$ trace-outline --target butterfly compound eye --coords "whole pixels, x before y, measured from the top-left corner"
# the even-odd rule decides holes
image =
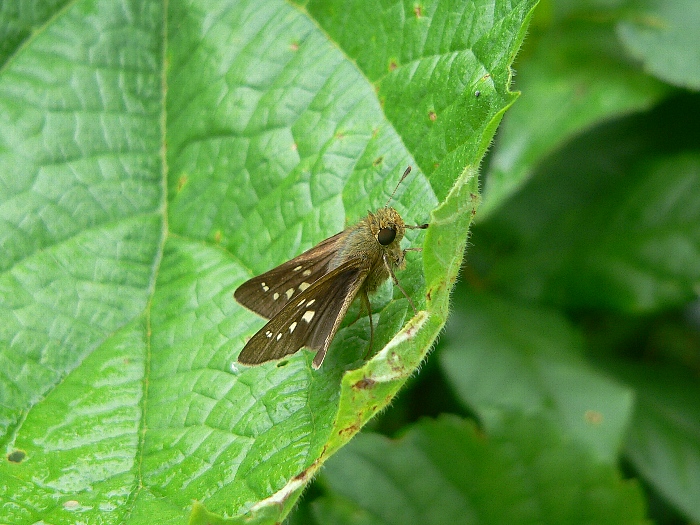
[[[379,230],[377,236],[377,240],[381,245],[386,246],[390,244],[395,239],[396,235],[396,230],[392,228],[383,228]]]

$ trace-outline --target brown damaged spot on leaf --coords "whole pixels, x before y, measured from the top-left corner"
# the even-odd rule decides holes
[[[428,115],[430,120],[432,121],[436,121],[437,117],[436,113],[434,111],[430,111]]]
[[[304,469],[304,470],[293,478],[294,481],[302,481],[306,479],[308,469]]]
[[[398,375],[404,374],[405,368],[402,363],[401,357],[395,352],[391,352],[389,356],[389,362],[391,370]]]
[[[24,459],[26,457],[26,453],[22,450],[17,449],[13,451],[7,455],[7,460],[14,463],[21,463]]]
[[[603,421],[603,416],[601,412],[594,410],[587,410],[585,413],[584,418],[586,422],[595,425],[600,425]]]
[[[377,382],[369,378],[363,378],[355,383],[352,387],[355,389],[360,390],[366,390],[372,388],[373,388],[376,383]]]
[[[299,47],[299,43],[295,41],[291,43],[289,47],[290,47],[290,50],[294,51],[298,51]]]
[[[414,337],[418,330],[418,327],[415,325],[411,326],[405,330],[406,337],[410,339]]]
[[[220,230],[217,230],[214,235],[214,240],[216,244],[220,244],[222,236],[222,234]]]
[[[393,71],[397,69],[398,65],[396,61],[395,60],[391,60],[389,63],[389,71]]]
[[[354,435],[360,430],[360,426],[357,424],[353,424],[351,425],[340,430],[339,429],[338,435],[345,439],[348,439]]]
[[[377,158],[373,161],[373,166],[379,166],[383,161],[383,157],[381,156]]]
[[[415,7],[414,8],[414,13],[417,19],[422,17],[422,10],[421,6],[417,6]]]
[[[314,472],[317,470],[320,459],[317,459],[308,467],[292,478],[293,481],[306,481],[312,477]],[[322,453],[321,457],[324,455]],[[325,446],[324,451],[325,453]]]
[[[177,187],[177,192],[180,192],[184,186],[185,186],[188,181],[188,179],[187,175],[183,174],[178,180]]]

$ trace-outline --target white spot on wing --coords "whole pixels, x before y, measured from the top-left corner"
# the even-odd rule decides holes
[[[306,282],[302,282],[298,287],[301,292],[302,292],[311,286]]]
[[[315,299],[310,299],[312,300],[309,300],[306,304],[307,307],[313,305],[311,304],[315,303]],[[301,303],[300,304],[301,306]]]
[[[292,270],[294,271],[298,271],[303,267],[300,265],[296,267]]]
[[[287,300],[289,300],[293,294],[294,292],[293,288],[289,288],[285,293]]]
[[[297,325],[297,322],[295,321],[290,324],[289,329],[290,333],[293,333]]]
[[[271,338],[272,337],[272,333],[269,329],[265,334],[267,338]]]
[[[281,339],[282,335],[282,333],[281,332],[277,334],[276,340],[279,341]]]
[[[264,281],[263,283],[262,281],[261,285],[264,292],[270,291],[269,290],[269,288]]]
[[[304,276],[308,276],[312,273],[310,269],[305,270],[302,274]]]
[[[306,323],[310,323],[313,318],[315,314],[315,311],[311,310],[307,310],[303,315],[302,318]]]
[[[275,292],[273,295],[273,300],[275,300],[276,301],[279,297],[280,296],[279,293]]]

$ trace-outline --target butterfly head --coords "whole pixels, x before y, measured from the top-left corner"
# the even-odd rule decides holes
[[[369,214],[367,221],[370,231],[380,249],[388,255],[389,259],[393,261],[397,266],[402,267],[404,263],[404,255],[400,245],[405,233],[405,224],[399,213],[393,207],[385,207],[377,210],[377,212]]]

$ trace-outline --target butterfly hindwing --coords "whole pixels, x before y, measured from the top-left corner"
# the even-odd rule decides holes
[[[260,330],[248,341],[238,357],[239,363],[252,365],[281,358],[297,351],[304,346],[317,351],[313,364],[315,368],[320,367],[326,352],[346,312],[369,273],[370,263],[364,258],[353,258],[326,274],[309,287],[295,296]]]
[[[310,287],[325,275],[329,264],[337,252],[338,246],[342,241],[344,231],[327,239],[296,257],[266,272],[247,281],[237,288],[234,294],[236,300],[245,307],[268,319],[275,317],[291,300]]]

